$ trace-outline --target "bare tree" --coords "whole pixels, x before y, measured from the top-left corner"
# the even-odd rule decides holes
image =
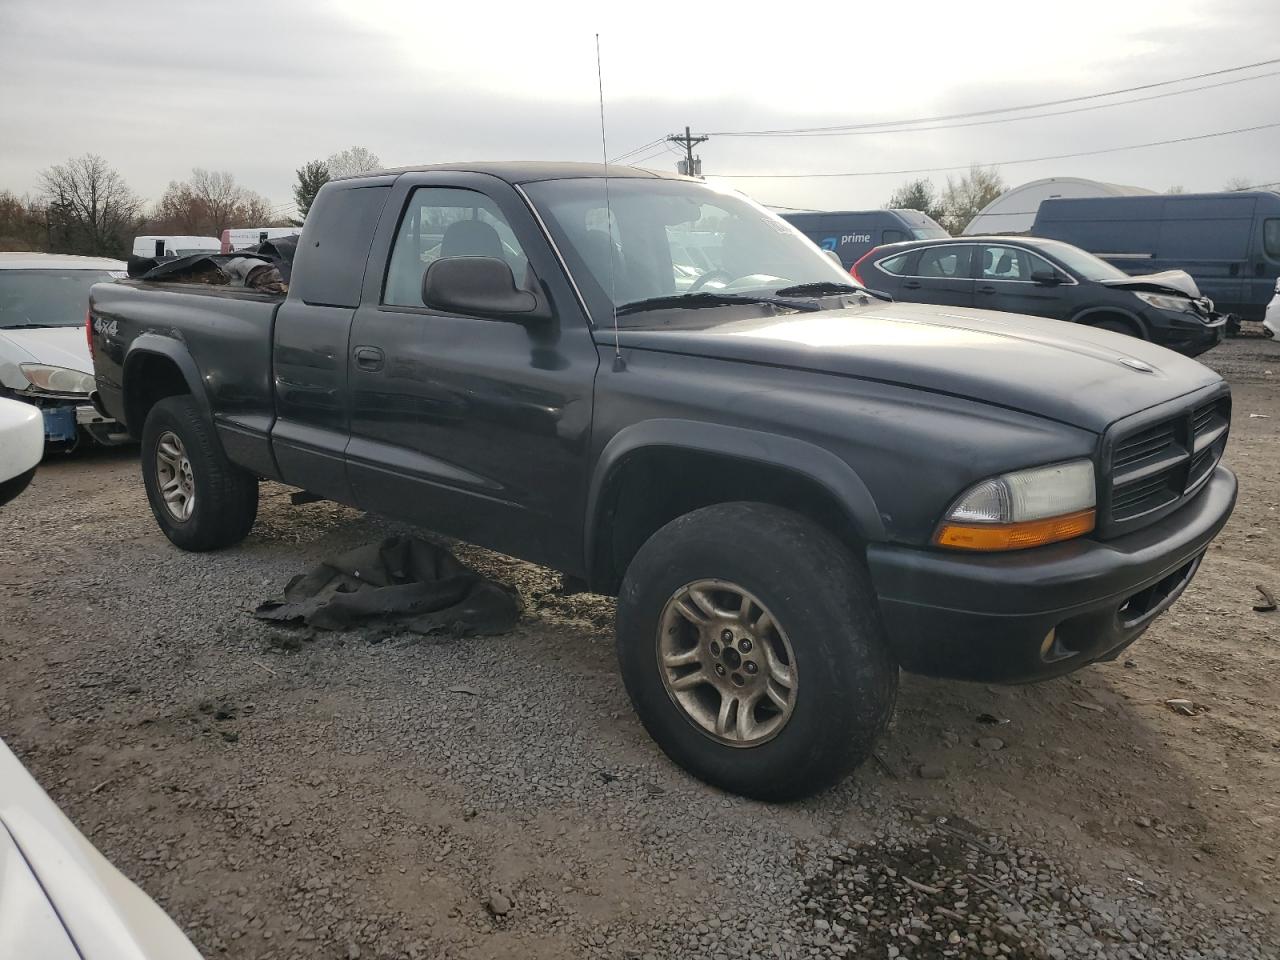
[[[86,154],[60,165],[55,165],[41,172],[42,194],[47,204],[50,249],[54,251],[99,255],[121,255],[129,249],[129,239],[139,223],[141,202],[117,171],[97,154]]]
[[[1223,187],[1224,192],[1238,192],[1248,190],[1251,185],[1250,179],[1244,177],[1236,176],[1227,180]]]
[[[0,251],[43,251],[47,249],[49,228],[47,208],[42,201],[28,197],[19,197],[10,191],[0,189]]]
[[[270,202],[263,196],[238,184],[231,173],[195,168],[189,181],[172,181],[155,207],[149,228],[156,233],[219,236],[224,228],[269,225],[274,219]]]
[[[942,224],[954,235],[958,235],[981,210],[1005,191],[1005,185],[997,167],[975,165],[958,181],[948,176],[946,189],[943,194],[941,202],[944,213]]]
[[[945,218],[945,211],[933,185],[929,179],[921,178],[906,182],[897,188],[886,203],[887,209],[910,209],[922,212],[939,223]]]
[[[351,148],[332,154],[325,162],[330,178],[334,179],[381,169],[383,164],[378,157],[366,148],[361,146],[352,146]]]
[[[1185,193],[1185,186],[1178,184],[1172,185],[1165,191],[1166,194],[1173,195],[1177,195]]]

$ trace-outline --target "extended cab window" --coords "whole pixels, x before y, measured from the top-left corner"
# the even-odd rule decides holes
[[[922,277],[945,278],[969,278],[973,245],[968,245],[932,247],[925,249],[922,254],[916,275]]]
[[[895,229],[884,229],[882,233],[882,242],[885,244],[895,243],[908,239],[908,235],[904,231]]]
[[[527,270],[527,259],[507,220],[489,197],[474,191],[456,188],[420,187],[411,194],[394,243],[387,274],[383,302],[389,305],[423,307],[422,283],[425,270],[436,260],[451,257],[490,257],[503,260],[510,266],[517,285],[524,281]]]

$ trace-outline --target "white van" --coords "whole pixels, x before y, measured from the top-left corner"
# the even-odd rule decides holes
[[[256,227],[250,228],[223,229],[221,237],[221,253],[228,253],[253,246],[270,239],[296,235],[301,234],[301,227]]]
[[[221,245],[217,237],[157,235],[135,236],[133,244],[133,255],[141,257],[171,257],[220,252]]]

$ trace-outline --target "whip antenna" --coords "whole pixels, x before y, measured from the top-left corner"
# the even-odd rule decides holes
[[[610,297],[615,348],[615,353],[613,369],[618,372],[626,368],[620,352],[616,296],[616,273],[614,239],[609,180],[607,142],[599,35],[595,33],[598,88],[602,145],[602,158],[604,166],[604,182],[606,205],[607,231],[609,242],[610,266]]]

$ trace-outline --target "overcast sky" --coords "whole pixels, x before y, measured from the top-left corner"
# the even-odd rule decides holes
[[[367,146],[389,165],[477,159],[600,159],[593,34],[601,34],[610,156],[690,125],[697,132],[864,123],[943,115],[1079,96],[1280,57],[1280,13],[1275,0],[1078,0],[1070,4],[843,3],[829,4],[445,4],[391,0],[127,3],[110,0],[0,0],[0,190],[35,191],[40,169],[89,150],[103,155],[150,201],[196,166],[228,171],[281,207],[288,203],[297,166],[354,144]],[[699,149],[706,174],[881,171],[1013,160],[1191,136],[1280,121],[1280,75],[1148,102],[1046,118],[949,130],[815,138],[713,138]],[[1258,183],[1280,180],[1280,127],[1240,135],[1084,158],[1000,166],[1010,185],[1048,176],[1080,176],[1159,189],[1217,190],[1231,177]],[[905,175],[817,179],[735,179],[730,182],[766,203],[824,209],[880,206]],[[1278,71],[1279,64],[1199,83]],[[674,158],[665,152],[646,163],[670,169]]]

